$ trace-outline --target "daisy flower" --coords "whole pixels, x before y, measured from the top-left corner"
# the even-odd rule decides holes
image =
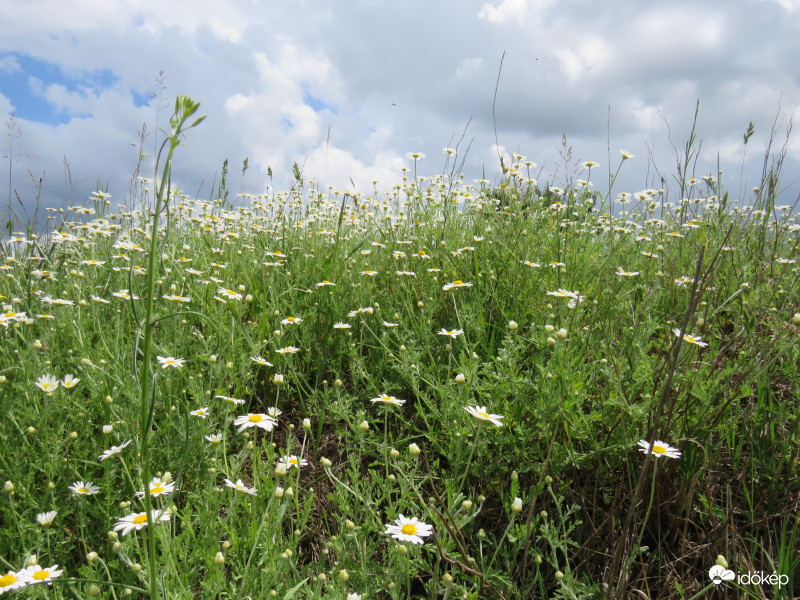
[[[47,512],[38,514],[36,518],[38,523],[44,527],[49,526],[54,520],[57,515],[57,511],[51,511]]]
[[[555,291],[548,291],[547,294],[548,295],[559,297],[566,297],[573,298],[577,297],[578,293],[577,291],[575,292],[560,288]]]
[[[323,281],[315,284],[317,286],[315,287],[335,286],[336,284],[326,280]]]
[[[161,365],[162,369],[171,368],[179,368],[184,366],[185,359],[178,359],[171,357],[165,357],[157,356],[157,359]]]
[[[352,327],[350,324],[342,322],[338,322],[333,325],[334,330],[335,329],[348,329]]]
[[[690,343],[703,347],[708,346],[706,342],[701,341],[703,337],[699,336],[694,336],[683,333],[683,341]],[[682,334],[681,330],[676,328],[677,329],[673,329],[673,333],[680,338]]]
[[[282,414],[282,411],[276,407],[268,407],[267,410],[267,414],[271,417],[275,418],[275,419]]]
[[[141,512],[128,515],[118,520],[113,531],[122,531],[123,536],[134,530],[138,531],[148,525],[149,521],[147,512]],[[158,512],[152,511],[150,515],[156,523],[170,521],[170,513],[166,510]]]
[[[423,538],[432,534],[432,526],[419,521],[416,517],[407,518],[400,514],[393,524],[385,524],[386,529],[384,533],[402,542],[410,542],[414,544],[424,544]]]
[[[462,335],[464,333],[462,329],[452,330],[449,331],[443,328],[440,332],[437,333],[440,335],[449,336],[454,339],[456,339],[458,335]]]
[[[214,434],[206,435],[205,438],[208,441],[213,444],[218,444],[222,442],[223,436],[221,433],[218,433]]]
[[[226,486],[227,486],[238,491],[246,493],[250,495],[256,495],[257,490],[254,488],[248,488],[240,478],[235,483],[228,479],[224,480]]]
[[[381,402],[385,404],[390,404],[398,406],[402,406],[407,400],[398,399],[395,397],[384,394],[376,398],[371,399],[371,402],[374,403]]]
[[[385,327],[390,327],[388,328],[400,326],[399,325],[399,324],[386,321],[383,321],[382,324]]]
[[[77,481],[72,486],[68,486],[70,490],[77,495],[93,495],[99,493],[100,488],[93,484],[93,482],[89,482]]]
[[[159,477],[154,477],[150,483],[149,489],[151,498],[172,493],[174,490],[175,484],[171,482],[167,483],[163,482]],[[139,498],[144,498],[146,492],[142,491],[138,491],[134,494]]]
[[[113,446],[109,449],[105,450],[99,457],[99,461],[103,461],[119,453],[126,447],[130,444],[132,440],[127,440],[119,446]]]
[[[69,389],[75,387],[80,381],[80,379],[76,378],[71,374],[66,374],[61,384],[63,387]]]
[[[488,421],[498,427],[502,426],[500,419],[505,417],[501,415],[490,414],[486,412],[486,407],[482,406],[468,406],[463,408],[476,418],[482,421]]]
[[[277,350],[275,351],[281,354],[293,354],[299,352],[300,350],[299,348],[291,346],[289,346]]]
[[[676,448],[670,446],[663,441],[657,440],[654,442],[651,449],[650,444],[645,440],[641,440],[637,443],[640,447],[640,451],[646,454],[652,454],[656,456],[664,456],[677,459],[681,457],[681,452]]]
[[[287,469],[288,470],[294,467],[299,468],[307,465],[308,464],[306,460],[298,457],[295,455],[289,455],[279,459],[278,464],[285,464]]]
[[[620,267],[619,266],[616,272],[617,275],[627,277],[632,277],[636,276],[640,274],[640,272],[629,272],[625,271]]]
[[[9,571],[4,575],[0,576],[0,595],[8,591],[12,591],[26,586],[31,582],[28,576],[27,569],[17,572],[13,571]]]
[[[51,375],[43,375],[35,382],[36,386],[40,388],[43,392],[51,392],[58,388],[60,383],[58,379]]]
[[[297,324],[298,324],[302,323],[303,319],[302,318],[292,317],[287,317],[280,322],[284,325]]]
[[[206,419],[209,413],[208,411],[208,407],[204,407],[193,411],[190,411],[189,415],[197,416]]]
[[[258,427],[270,432],[277,424],[277,420],[267,414],[259,413],[249,413],[249,414],[237,417],[234,422],[234,426],[239,426],[238,432],[241,432],[250,427]]]
[[[245,400],[243,399],[239,399],[222,395],[216,395],[215,398],[223,399],[224,400],[229,403],[236,405],[245,404]]]
[[[46,583],[49,585],[52,580],[60,576],[63,572],[63,570],[58,569],[58,564],[51,566],[53,567],[44,568],[37,564],[28,567],[25,571],[27,582],[27,584],[31,585],[39,583]]]
[[[442,289],[445,291],[455,288],[472,287],[473,283],[466,283],[460,280],[455,281],[444,285]]]
[[[220,287],[217,293],[221,296],[226,299],[230,299],[241,300],[242,298],[241,294],[232,290],[230,290]]]

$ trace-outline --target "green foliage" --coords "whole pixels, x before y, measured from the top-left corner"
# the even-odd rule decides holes
[[[618,582],[664,592],[662,597],[692,597],[705,588],[709,568],[720,554],[738,569],[788,573],[796,590],[797,497],[798,431],[798,226],[789,212],[763,214],[757,209],[723,210],[721,183],[685,181],[694,150],[692,135],[678,164],[682,190],[693,189],[698,201],[671,200],[667,189],[603,197],[570,172],[560,188],[532,183],[523,156],[504,162],[503,185],[478,189],[440,175],[370,194],[326,195],[294,165],[295,190],[247,197],[244,209],[182,198],[171,183],[173,154],[186,131],[200,123],[199,103],[180,95],[160,150],[153,213],[125,207],[103,219],[77,215],[43,240],[17,233],[0,271],[0,446],[0,472],[7,485],[0,497],[0,561],[17,573],[31,554],[44,566],[59,564],[65,574],[49,588],[51,597],[109,597],[124,597],[127,589],[163,598],[342,598],[355,593],[371,598],[590,598],[627,592]],[[170,519],[123,535],[113,530],[121,517],[147,512],[148,505]],[[386,534],[404,515],[432,527],[419,545]],[[642,454],[639,445],[658,440],[681,450],[681,459]],[[100,493],[79,496],[68,489],[75,481],[95,482]],[[772,170],[762,186],[773,196],[778,187]],[[41,525],[36,515],[57,510],[52,525]],[[217,196],[227,197],[227,160]],[[132,442],[103,461],[102,452]],[[108,195],[98,191],[90,201],[102,205]],[[48,389],[44,374],[60,381]]]

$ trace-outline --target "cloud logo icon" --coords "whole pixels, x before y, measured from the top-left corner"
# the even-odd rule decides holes
[[[724,581],[729,581],[735,579],[735,574],[732,570],[726,569],[720,565],[715,565],[710,568],[709,572],[709,576],[714,584],[717,585]]]

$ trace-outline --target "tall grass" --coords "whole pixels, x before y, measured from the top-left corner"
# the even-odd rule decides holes
[[[761,598],[796,597],[800,573],[797,466],[800,302],[797,261],[800,228],[789,207],[776,206],[781,154],[753,194],[734,203],[716,175],[690,175],[692,139],[679,166],[679,198],[668,189],[599,194],[590,183],[603,169],[594,162],[573,165],[562,181],[539,186],[525,157],[513,155],[499,185],[471,184],[450,175],[420,176],[425,156],[413,153],[414,175],[384,193],[324,192],[298,170],[290,192],[243,197],[234,207],[224,179],[211,200],[194,202],[170,185],[182,133],[200,122],[197,102],[179,96],[154,183],[140,179],[129,205],[112,214],[110,198],[102,191],[43,240],[19,231],[5,244],[0,289],[4,308],[0,333],[0,478],[0,559],[7,574],[0,590],[31,597],[278,598],[691,598],[715,591]],[[718,561],[734,571],[785,575],[780,584],[712,583],[708,571]],[[635,167],[627,152],[608,172]]]

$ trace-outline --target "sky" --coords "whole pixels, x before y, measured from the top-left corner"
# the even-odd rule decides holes
[[[407,152],[425,153],[417,165],[419,176],[444,172],[447,146],[455,149],[467,183],[482,178],[500,182],[499,154],[518,153],[537,164],[534,174],[541,184],[557,184],[566,171],[581,178],[580,161],[598,162],[590,177],[596,190],[604,193],[625,149],[635,156],[621,166],[613,193],[661,187],[660,176],[672,185],[677,153],[688,139],[699,100],[696,139],[702,142],[693,175],[717,175],[718,161],[732,199],[741,199],[759,179],[771,130],[776,153],[786,143],[782,203],[793,204],[800,190],[800,143],[786,135],[800,98],[800,0],[671,0],[667,2],[559,0],[175,0],[160,3],[142,0],[0,0],[0,113],[5,123],[0,164],[0,213],[7,213],[9,193],[16,211],[31,214],[38,195],[40,208],[80,204],[94,189],[106,190],[117,203],[131,203],[131,179],[143,148],[140,175],[153,175],[155,149],[178,94],[191,95],[207,118],[176,151],[173,179],[189,196],[208,200],[228,158],[230,192],[266,193],[290,188],[293,162],[324,188],[366,192],[384,192],[402,181],[402,167],[415,168]],[[567,170],[560,152],[564,135],[573,157]],[[742,135],[752,120],[756,131],[745,149]],[[243,159],[250,167],[242,176]]]

